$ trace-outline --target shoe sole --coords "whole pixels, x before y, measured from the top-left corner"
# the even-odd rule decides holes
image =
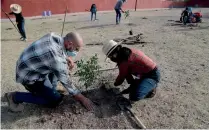
[[[147,93],[149,94],[144,97],[146,98],[152,98],[156,95],[156,91],[157,91],[155,87],[150,93]]]
[[[5,93],[5,97],[7,102],[8,102],[8,106],[10,106],[9,97],[8,98],[8,93]]]
[[[8,103],[8,105],[10,108],[9,96],[8,98],[8,93],[5,93],[5,96]],[[9,109],[11,112],[23,112],[21,111],[14,111],[9,108]]]

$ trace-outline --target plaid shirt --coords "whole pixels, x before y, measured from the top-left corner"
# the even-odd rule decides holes
[[[43,81],[48,74],[50,73],[54,73],[55,75],[62,84],[69,92],[70,94],[74,95],[79,93],[79,91],[73,84],[70,79],[68,66],[66,58],[67,58],[66,54],[66,50],[64,48],[64,41],[62,37],[53,33],[51,33],[44,36],[38,40],[34,42],[25,49],[19,58],[17,62],[16,69],[16,80],[18,83],[27,84],[32,84],[36,81]]]

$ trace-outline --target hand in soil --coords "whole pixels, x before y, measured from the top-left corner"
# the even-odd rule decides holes
[[[81,102],[82,106],[83,104],[85,108],[89,111],[93,111],[93,106],[94,108],[92,101],[87,98],[81,94],[78,94],[74,96],[75,99]]]

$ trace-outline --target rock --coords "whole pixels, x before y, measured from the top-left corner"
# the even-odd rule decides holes
[[[141,19],[149,19],[145,17],[144,17]]]
[[[204,67],[206,65],[203,64],[199,64]]]
[[[43,117],[39,119],[35,122],[38,123],[45,123],[47,121],[45,117]]]

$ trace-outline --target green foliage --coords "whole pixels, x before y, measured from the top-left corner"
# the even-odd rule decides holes
[[[129,10],[128,10],[124,12],[125,19],[129,17],[130,15],[130,14]]]
[[[99,72],[99,69],[101,68],[98,64],[98,58],[96,53],[94,56],[90,57],[90,59],[85,61],[81,59],[80,61],[77,61],[77,69],[78,69],[75,74],[79,76],[79,82],[83,82],[85,87],[86,87],[86,91],[87,89],[87,88],[93,84],[96,79],[98,79],[100,73],[101,75],[101,72]]]

